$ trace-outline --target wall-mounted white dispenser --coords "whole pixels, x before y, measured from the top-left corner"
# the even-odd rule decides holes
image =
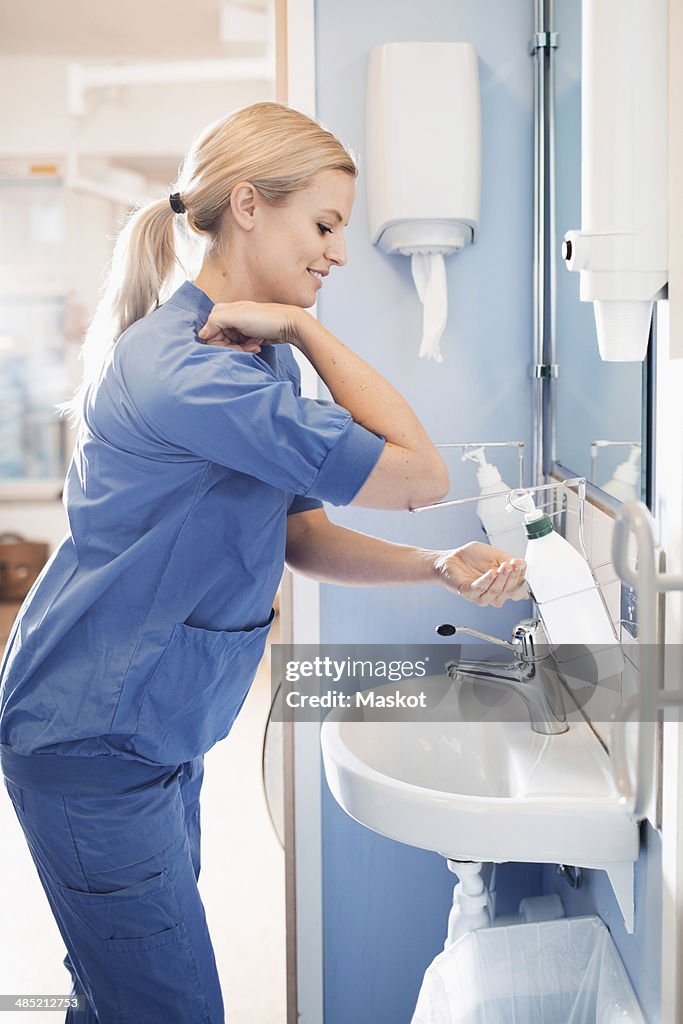
[[[498,468],[487,461],[484,446],[465,451],[461,460],[478,463],[477,478],[482,498],[477,505],[477,514],[490,544],[505,551],[515,557],[524,558],[527,545],[527,538],[524,526],[524,513],[508,504],[506,492],[510,492],[511,488],[503,480]]]
[[[480,187],[480,121],[478,67],[473,44],[449,42],[386,43],[373,49],[369,58],[366,121],[366,173],[370,240],[388,253],[410,255],[413,276],[423,308],[423,334],[419,355],[441,362],[440,341],[447,319],[447,296],[444,258],[473,242],[478,228]]]
[[[593,302],[600,355],[605,361],[636,361],[645,359],[653,301],[660,296],[667,279],[667,0],[583,0],[582,43],[582,121],[581,230],[567,232],[562,253],[570,270],[580,271],[580,300]]]

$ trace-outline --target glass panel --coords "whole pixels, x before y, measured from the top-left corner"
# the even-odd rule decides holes
[[[66,467],[66,425],[55,412],[55,405],[68,397],[70,389],[67,361],[67,345],[64,333],[66,245],[66,221],[63,191],[59,182],[38,184],[2,182],[0,186],[0,480],[62,478]]]
[[[66,360],[66,347],[63,333],[64,299],[23,298],[15,300],[0,298],[0,477],[45,479],[62,476],[65,468],[65,440],[66,426],[55,411],[55,404],[67,398],[69,387]]]

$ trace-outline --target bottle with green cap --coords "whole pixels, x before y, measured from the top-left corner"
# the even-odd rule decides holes
[[[530,493],[515,496],[515,506],[524,508],[525,526],[528,540],[525,556],[527,566],[525,577],[538,606],[548,639],[553,646],[570,645],[582,645],[597,647],[616,644],[617,640],[611,620],[608,614],[587,561],[573,546],[555,531],[549,516],[536,507]]]

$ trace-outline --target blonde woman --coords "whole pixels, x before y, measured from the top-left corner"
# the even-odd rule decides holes
[[[86,1010],[66,1014],[78,1024],[218,1024],[224,1020],[221,992],[199,891],[199,799],[204,753],[230,731],[260,661],[286,556],[291,568],[330,582],[375,585],[437,582],[482,605],[522,595],[524,565],[483,544],[441,553],[392,544],[333,526],[321,502],[400,510],[440,499],[449,488],[445,466],[410,406],[388,382],[307,313],[328,274],[346,263],[344,232],[354,200],[356,166],[342,144],[314,121],[281,105],[266,103],[244,109],[205,130],[188,155],[172,195],[135,212],[117,242],[109,283],[85,343],[85,380],[70,408],[81,426],[64,493],[70,529],[21,608],[4,663],[0,723],[4,778],[67,950],[66,963]],[[198,276],[167,295],[183,231],[206,240],[205,258]],[[332,394],[332,403],[301,398],[294,346],[309,360]]]

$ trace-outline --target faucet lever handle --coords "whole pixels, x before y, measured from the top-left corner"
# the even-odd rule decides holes
[[[516,645],[510,642],[472,628],[463,626],[455,626],[449,623],[445,623],[438,626],[436,629],[437,634],[441,636],[451,636],[457,633],[464,633],[475,637],[481,640],[505,647],[507,649],[514,650]]]

